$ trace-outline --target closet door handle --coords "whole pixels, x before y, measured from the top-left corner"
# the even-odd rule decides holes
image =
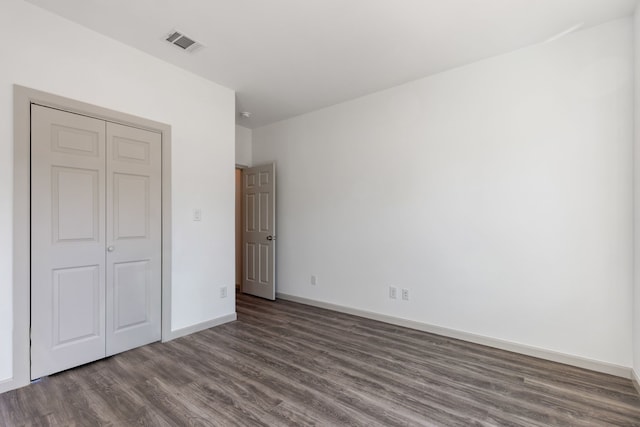
[[[116,249],[115,248],[114,246],[110,246],[108,247],[107,248],[107,252],[112,252]]]

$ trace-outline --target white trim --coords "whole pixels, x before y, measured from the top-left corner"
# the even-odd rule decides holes
[[[632,378],[631,368],[549,350],[461,331],[372,312],[334,304],[277,292],[276,297],[281,299],[353,315],[386,323],[457,339],[500,349],[538,358],[626,378]]]
[[[13,369],[12,378],[0,383],[0,392],[25,386],[30,383],[30,344],[29,339],[30,317],[30,107],[32,103],[90,116],[104,120],[158,132],[162,134],[162,321],[162,341],[169,340],[171,321],[171,249],[172,245],[171,232],[171,126],[166,124],[123,113],[14,84],[14,121],[13,125],[14,141],[13,244]]]
[[[30,90],[14,85],[14,121],[13,125],[14,141],[13,175],[14,181],[13,208],[13,305],[12,376],[9,385],[13,389],[28,385],[30,381],[30,341],[29,337],[30,325],[30,199],[30,106],[33,96]]]
[[[640,395],[640,378],[635,370],[632,369],[631,372],[632,381],[635,388],[639,395]]]
[[[19,387],[21,386],[16,384],[13,378],[10,378],[0,381],[0,394],[1,394],[5,392],[10,391]]]
[[[172,331],[169,333],[170,337],[169,340],[171,340],[185,336],[207,329],[237,320],[237,315],[235,311],[234,313],[216,318],[203,322],[196,324]]]

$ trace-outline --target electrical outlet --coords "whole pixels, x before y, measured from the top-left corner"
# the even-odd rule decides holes
[[[193,216],[193,221],[201,221],[202,217],[202,212],[200,208],[194,208],[192,218]]]
[[[409,299],[409,290],[407,289],[402,289],[402,300],[408,301]]]
[[[226,298],[227,296],[227,287],[225,286],[220,288],[220,298]]]
[[[316,284],[317,286],[318,279],[316,275],[311,275],[310,282],[310,284],[315,286]]]
[[[389,298],[392,299],[396,299],[397,297],[397,288],[392,286],[390,286],[389,289]]]

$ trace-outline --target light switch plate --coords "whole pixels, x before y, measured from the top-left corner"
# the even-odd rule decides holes
[[[202,217],[202,213],[200,208],[195,208],[193,211],[193,221],[201,221]]]

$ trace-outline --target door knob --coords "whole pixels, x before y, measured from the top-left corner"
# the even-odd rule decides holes
[[[109,252],[113,252],[115,249],[115,247],[113,246],[109,246],[108,248],[107,246],[107,251]]]
[[[275,236],[273,236],[269,235],[268,237],[267,235],[267,240],[271,241],[276,239]]]

